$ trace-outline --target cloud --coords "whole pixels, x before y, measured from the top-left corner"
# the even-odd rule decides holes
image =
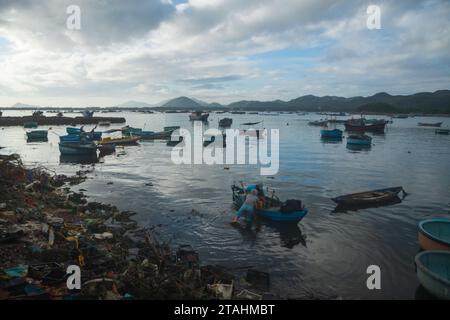
[[[194,95],[201,99],[225,102],[242,99],[291,99],[303,94],[334,95],[361,95],[384,91],[402,93],[448,88],[450,81],[450,22],[450,3],[446,1],[379,1],[382,11],[382,30],[367,30],[366,25],[368,1],[351,1],[286,0],[282,2],[274,0],[247,1],[229,0],[192,0],[182,3],[166,0],[100,1],[78,0],[49,0],[42,2],[27,0],[0,0],[0,105],[28,99],[30,103],[87,104],[94,102],[102,104],[117,104],[118,100],[141,100],[155,102],[179,95]],[[81,9],[82,28],[79,32],[66,29],[67,5],[78,4]]]

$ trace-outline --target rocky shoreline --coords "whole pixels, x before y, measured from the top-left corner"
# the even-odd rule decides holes
[[[261,299],[268,286],[268,274],[250,269],[246,280],[237,280],[225,267],[214,265],[201,265],[198,254],[189,246],[182,246],[175,249],[157,240],[154,227],[142,228],[132,219],[134,212],[122,211],[111,205],[87,201],[85,193],[71,191],[70,186],[84,182],[86,174],[80,171],[76,176],[52,175],[41,168],[25,168],[18,155],[0,156],[0,299],[106,299],[111,300],[134,299]],[[68,289],[68,278],[67,267],[76,265],[81,269],[81,289]]]

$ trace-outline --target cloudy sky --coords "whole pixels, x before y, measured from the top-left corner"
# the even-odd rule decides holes
[[[351,96],[373,94],[380,91],[386,91],[392,94],[404,94],[450,88],[450,0],[409,1],[353,0],[322,1],[316,0],[114,0],[0,0],[0,106],[8,106],[19,101],[24,103],[46,105],[115,105],[131,99],[152,103],[182,95],[223,103],[244,99],[265,100],[279,99],[288,100],[305,94]],[[381,8],[381,30],[367,29],[367,7],[373,3]],[[66,11],[69,5],[78,5],[81,10],[81,30],[69,30],[66,26],[68,15]]]

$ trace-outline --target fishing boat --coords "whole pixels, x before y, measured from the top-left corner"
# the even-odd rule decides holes
[[[96,154],[97,147],[95,143],[91,142],[90,143],[70,142],[60,142],[59,145],[59,149],[61,154],[64,155],[89,155]]]
[[[192,121],[201,121],[206,122],[208,120],[209,114],[210,113],[204,113],[200,111],[195,111],[197,112],[194,112],[189,115],[189,119]]]
[[[418,126],[431,127],[440,127],[442,124],[442,122],[432,123],[424,123],[420,122],[419,121]]]
[[[350,145],[367,146],[371,146],[372,139],[370,136],[363,134],[361,135],[352,135],[348,136],[347,140],[347,144]]]
[[[36,130],[32,131],[26,132],[27,138],[29,140],[47,140],[48,138],[48,131],[46,130]]]
[[[121,129],[123,135],[128,136],[136,136],[140,134],[143,130],[144,129],[131,127],[130,126],[126,126]]]
[[[35,117],[39,117],[43,116],[44,113],[42,111],[36,110],[38,111],[33,112],[32,116]]]
[[[111,124],[111,122],[109,121],[102,121],[98,122],[98,125],[101,126],[110,126]]]
[[[80,136],[83,133],[87,140],[99,141],[102,137],[102,132],[95,131],[93,132],[86,132],[80,128],[72,127],[67,127],[66,130],[69,136],[73,137],[64,136],[62,136],[68,139],[68,141],[76,140],[74,139],[76,138],[72,136]],[[80,140],[80,137],[77,139]]]
[[[421,285],[430,293],[437,298],[445,300],[450,300],[450,251],[424,251],[415,255],[415,261],[418,279]]]
[[[242,123],[241,125],[251,126],[252,125],[256,125],[262,122],[263,121],[258,121],[260,122],[250,122]]]
[[[167,126],[163,128],[163,131],[167,132],[168,131],[172,132],[176,130],[180,129],[180,126]]]
[[[384,132],[387,121],[383,119],[381,120],[375,119],[371,120],[367,120],[363,118],[359,119],[352,119],[348,120],[344,123],[346,131],[361,132],[378,132],[376,133]]]
[[[436,129],[435,132],[435,134],[449,135],[450,133],[450,129]]]
[[[318,121],[312,121],[308,122],[309,125],[314,126],[319,126],[326,127],[328,124],[328,120],[320,120]]]
[[[66,131],[70,136],[70,134],[75,135],[79,135],[81,132],[81,128],[69,127],[68,128],[67,126]]]
[[[423,250],[445,250],[450,251],[450,219],[428,219],[420,222],[418,228],[419,228],[418,237],[419,242],[420,246]]]
[[[231,126],[233,122],[234,121],[230,118],[224,118],[220,120],[219,121],[219,127],[226,128],[231,127]]]
[[[281,222],[288,222],[297,223],[305,217],[308,211],[298,200],[298,208],[293,211],[289,209],[286,204],[290,201],[283,202],[272,192],[271,197],[264,195],[264,207],[260,209],[256,209],[256,214],[261,217],[269,220]],[[235,208],[240,208],[245,200],[245,188],[234,184],[232,185],[233,201]]]
[[[88,118],[92,118],[94,114],[94,111],[86,110],[85,110],[81,112],[83,116],[83,117]]]
[[[26,123],[25,121],[23,127],[26,128],[36,128],[38,127],[38,123],[34,121],[27,121]]]
[[[337,139],[341,140],[343,136],[343,131],[338,129],[333,129],[335,130],[321,130],[321,138],[324,139]]]
[[[398,198],[398,194],[402,191],[404,196],[406,196],[406,192],[404,191],[403,187],[395,187],[363,192],[350,194],[337,197],[330,199],[333,201],[342,206],[368,206],[381,204],[386,203],[393,201]]]
[[[98,145],[112,145],[110,144],[119,145],[133,145],[137,144],[140,139],[140,137],[126,137],[116,138],[106,137],[108,138],[103,138],[102,140],[98,142]]]

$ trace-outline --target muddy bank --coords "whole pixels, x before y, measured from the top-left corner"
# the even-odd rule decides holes
[[[132,220],[133,212],[119,211],[115,206],[94,202],[88,202],[84,194],[71,191],[70,186],[84,182],[86,172],[79,171],[76,176],[52,175],[40,168],[25,168],[18,155],[0,156],[0,299],[195,299],[235,298],[248,299],[262,299],[269,286],[269,275],[255,270],[249,270],[245,279],[236,279],[232,272],[220,266],[202,265],[197,252],[189,245],[173,248],[157,239],[158,226],[142,229]],[[81,289],[69,290],[67,286],[67,268],[71,265],[79,266],[81,271]]]
[[[97,124],[102,121],[113,123],[125,123],[126,119],[122,117],[93,117],[89,118],[85,117],[54,117],[38,116],[40,117],[32,116],[24,116],[22,117],[0,117],[0,126],[23,126],[25,122],[36,122],[40,125],[78,125]]]

